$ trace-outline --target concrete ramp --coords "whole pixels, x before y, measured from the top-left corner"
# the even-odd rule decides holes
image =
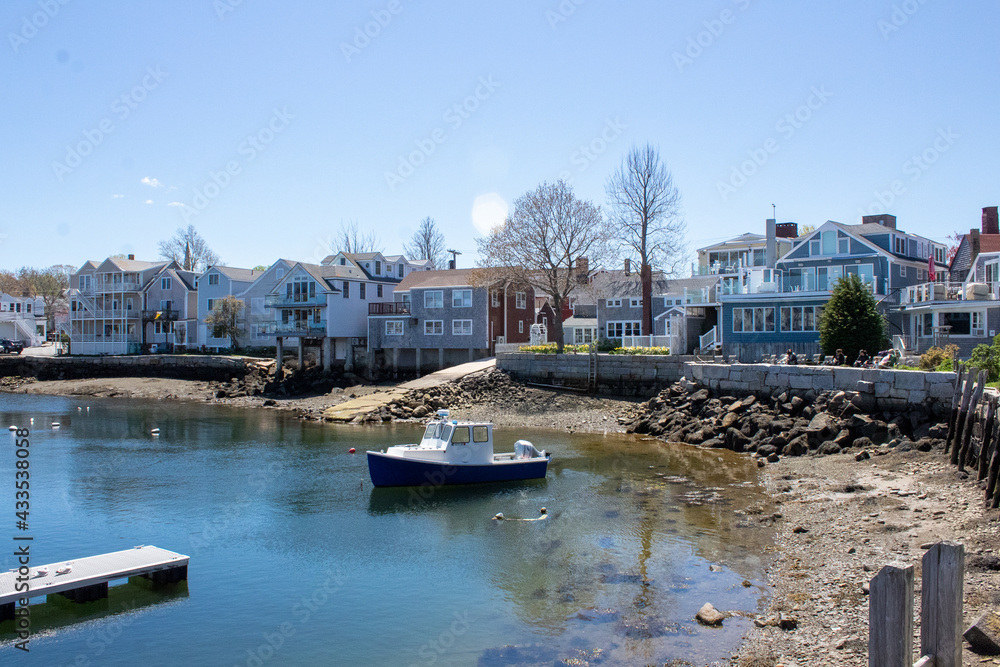
[[[377,393],[358,397],[326,409],[323,414],[324,418],[331,421],[348,422],[376,411],[413,390],[428,389],[459,380],[468,375],[494,368],[496,364],[495,358],[491,357],[443,369],[420,378],[400,384],[396,387]]]

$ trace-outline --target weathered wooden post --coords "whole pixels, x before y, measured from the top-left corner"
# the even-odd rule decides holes
[[[959,368],[954,388],[948,424],[948,429],[945,446],[945,453],[947,454],[950,446],[955,437],[955,431],[957,426],[960,407],[960,403],[963,391],[963,379],[967,379],[968,374],[963,368]]]
[[[962,637],[964,554],[964,545],[948,541],[935,544],[922,558],[921,635],[921,656],[934,656],[934,667],[962,667]]]
[[[951,464],[958,464],[960,470],[964,470],[965,462],[971,442],[973,426],[979,400],[984,390],[987,376],[985,370],[978,373],[975,388],[970,398],[970,402],[966,405],[963,399],[963,405],[967,410],[964,419],[965,424],[959,438],[955,443],[954,448],[951,453]],[[964,418],[960,414],[960,421]]]
[[[978,475],[977,479],[981,481],[987,477],[988,469],[989,457],[995,441],[995,425],[997,402],[997,396],[990,396],[987,407],[986,416],[983,425],[983,440],[977,458]]]
[[[947,441],[945,453],[951,449],[953,457],[957,455],[953,451],[960,446],[960,440],[964,424],[964,417],[970,401],[973,388],[973,378],[972,371],[970,370],[965,373],[965,379],[961,397],[955,422],[955,428],[951,438]],[[953,464],[957,461],[953,460]]]
[[[870,583],[869,616],[869,667],[912,667],[913,608],[914,600],[914,566],[895,563],[883,567]]]

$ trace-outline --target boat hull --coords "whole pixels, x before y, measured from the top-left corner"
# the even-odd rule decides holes
[[[375,487],[414,486],[434,486],[514,481],[544,478],[547,470],[548,458],[503,461],[490,464],[457,464],[406,459],[377,452],[368,451],[367,458],[371,480]]]

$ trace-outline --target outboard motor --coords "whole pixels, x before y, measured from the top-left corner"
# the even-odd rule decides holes
[[[538,451],[529,440],[518,440],[514,446],[515,459],[529,459],[544,456],[544,453]]]

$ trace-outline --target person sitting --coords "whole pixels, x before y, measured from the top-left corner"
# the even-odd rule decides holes
[[[846,365],[846,357],[843,350],[838,348],[834,356],[835,365],[842,366]]]
[[[867,367],[870,363],[870,358],[865,350],[861,349],[858,357],[854,364],[854,367]]]
[[[798,365],[798,360],[797,355],[789,348],[786,354],[786,363],[789,365]]]

